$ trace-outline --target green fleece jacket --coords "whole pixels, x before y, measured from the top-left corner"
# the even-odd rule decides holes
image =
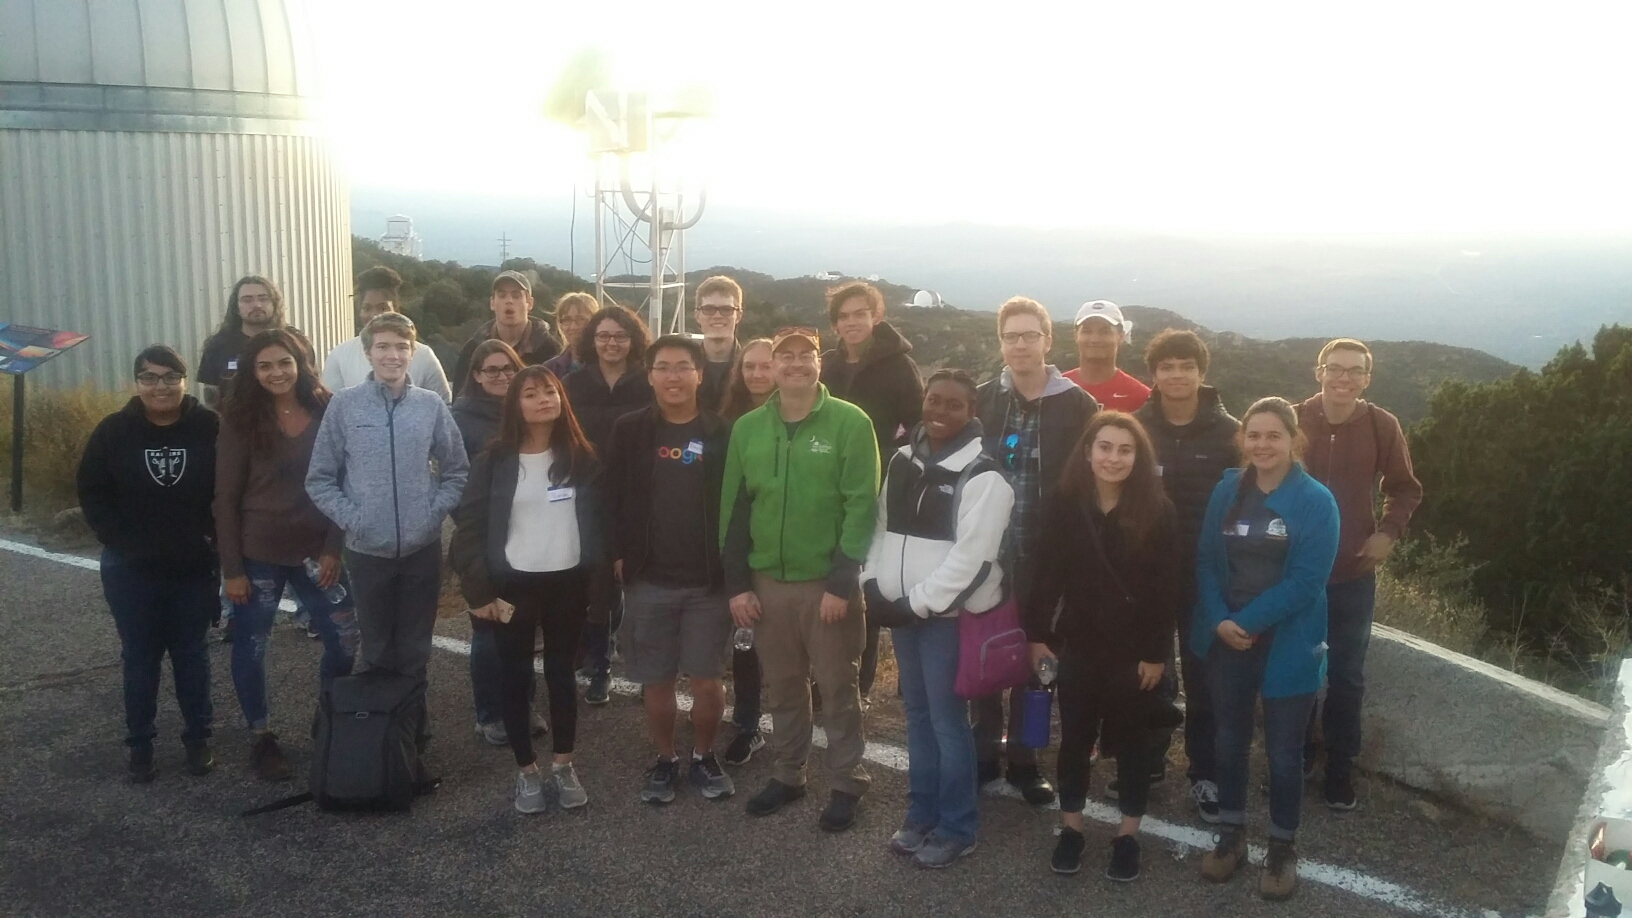
[[[859,407],[830,395],[822,385],[812,412],[797,425],[791,438],[779,411],[780,395],[774,392],[766,404],[742,416],[733,426],[721,490],[721,544],[728,596],[751,590],[751,572],[757,571],[784,582],[826,580],[828,593],[847,598],[852,594],[873,533],[879,478],[878,452],[872,422]]]

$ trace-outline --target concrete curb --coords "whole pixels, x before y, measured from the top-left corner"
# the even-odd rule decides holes
[[[1367,685],[1363,714],[1365,743],[1359,763],[1362,768],[1458,802],[1488,816],[1521,826],[1541,838],[1561,842],[1570,835],[1575,813],[1595,769],[1610,713],[1607,708],[1380,624],[1375,626],[1367,660]]]

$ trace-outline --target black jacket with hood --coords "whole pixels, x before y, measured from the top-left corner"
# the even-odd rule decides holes
[[[1176,509],[1182,556],[1188,562],[1186,570],[1193,571],[1200,529],[1213,490],[1225,470],[1238,464],[1239,456],[1234,439],[1240,423],[1224,408],[1215,388],[1203,385],[1198,395],[1199,404],[1196,416],[1189,424],[1180,426],[1169,423],[1162,414],[1159,390],[1153,390],[1149,400],[1134,415],[1147,430],[1155,450],[1165,493]]]
[[[647,569],[650,561],[651,518],[654,501],[653,489],[660,410],[655,405],[624,415],[614,423],[606,458],[604,489],[610,537],[609,559],[623,561],[623,583],[631,583]],[[723,590],[724,578],[719,549],[719,511],[724,470],[732,426],[713,411],[702,410],[698,416],[703,430],[704,518],[698,521],[698,537],[704,540],[710,590]]]
[[[880,467],[885,469],[896,450],[907,443],[910,431],[921,418],[924,393],[924,386],[917,366],[910,356],[912,344],[887,322],[878,322],[858,365],[844,382],[840,365],[845,361],[842,346],[822,354],[821,382],[828,387],[830,394],[860,407],[873,423],[880,454]]]
[[[217,567],[213,511],[216,439],[219,431],[219,417],[190,395],[182,398],[179,420],[165,427],[149,422],[139,398],[132,398],[121,410],[103,419],[90,436],[77,471],[77,492],[86,521],[102,544],[139,568],[155,575],[209,574]]]

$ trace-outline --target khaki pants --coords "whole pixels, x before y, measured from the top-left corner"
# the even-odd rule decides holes
[[[769,744],[773,759],[773,779],[791,786],[804,786],[812,739],[811,681],[813,677],[822,692],[823,720],[827,738],[825,765],[831,788],[861,796],[871,783],[863,767],[864,741],[858,684],[860,660],[867,636],[861,602],[852,600],[843,620],[829,624],[821,622],[819,611],[824,581],[782,582],[756,572],[752,583],[764,613],[755,628],[755,645],[763,671],[765,709],[772,717],[773,731]]]

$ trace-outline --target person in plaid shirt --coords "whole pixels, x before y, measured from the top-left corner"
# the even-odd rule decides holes
[[[1052,344],[1051,323],[1046,309],[1034,300],[1015,296],[1001,306],[998,315],[1000,346],[1005,364],[999,376],[978,388],[977,413],[986,436],[986,447],[1010,482],[1015,501],[999,560],[1017,590],[1030,581],[1027,568],[1044,502],[1051,498],[1064,463],[1099,406],[1092,396],[1062,376],[1057,368],[1044,362]],[[1000,693],[973,702],[979,778],[983,784],[999,777],[1004,705]],[[1007,778],[1033,806],[1047,806],[1055,800],[1054,788],[1038,772],[1035,751],[1011,742],[1007,749]],[[1013,691],[1010,702],[1009,731],[1014,737],[1020,733],[1021,694]]]

